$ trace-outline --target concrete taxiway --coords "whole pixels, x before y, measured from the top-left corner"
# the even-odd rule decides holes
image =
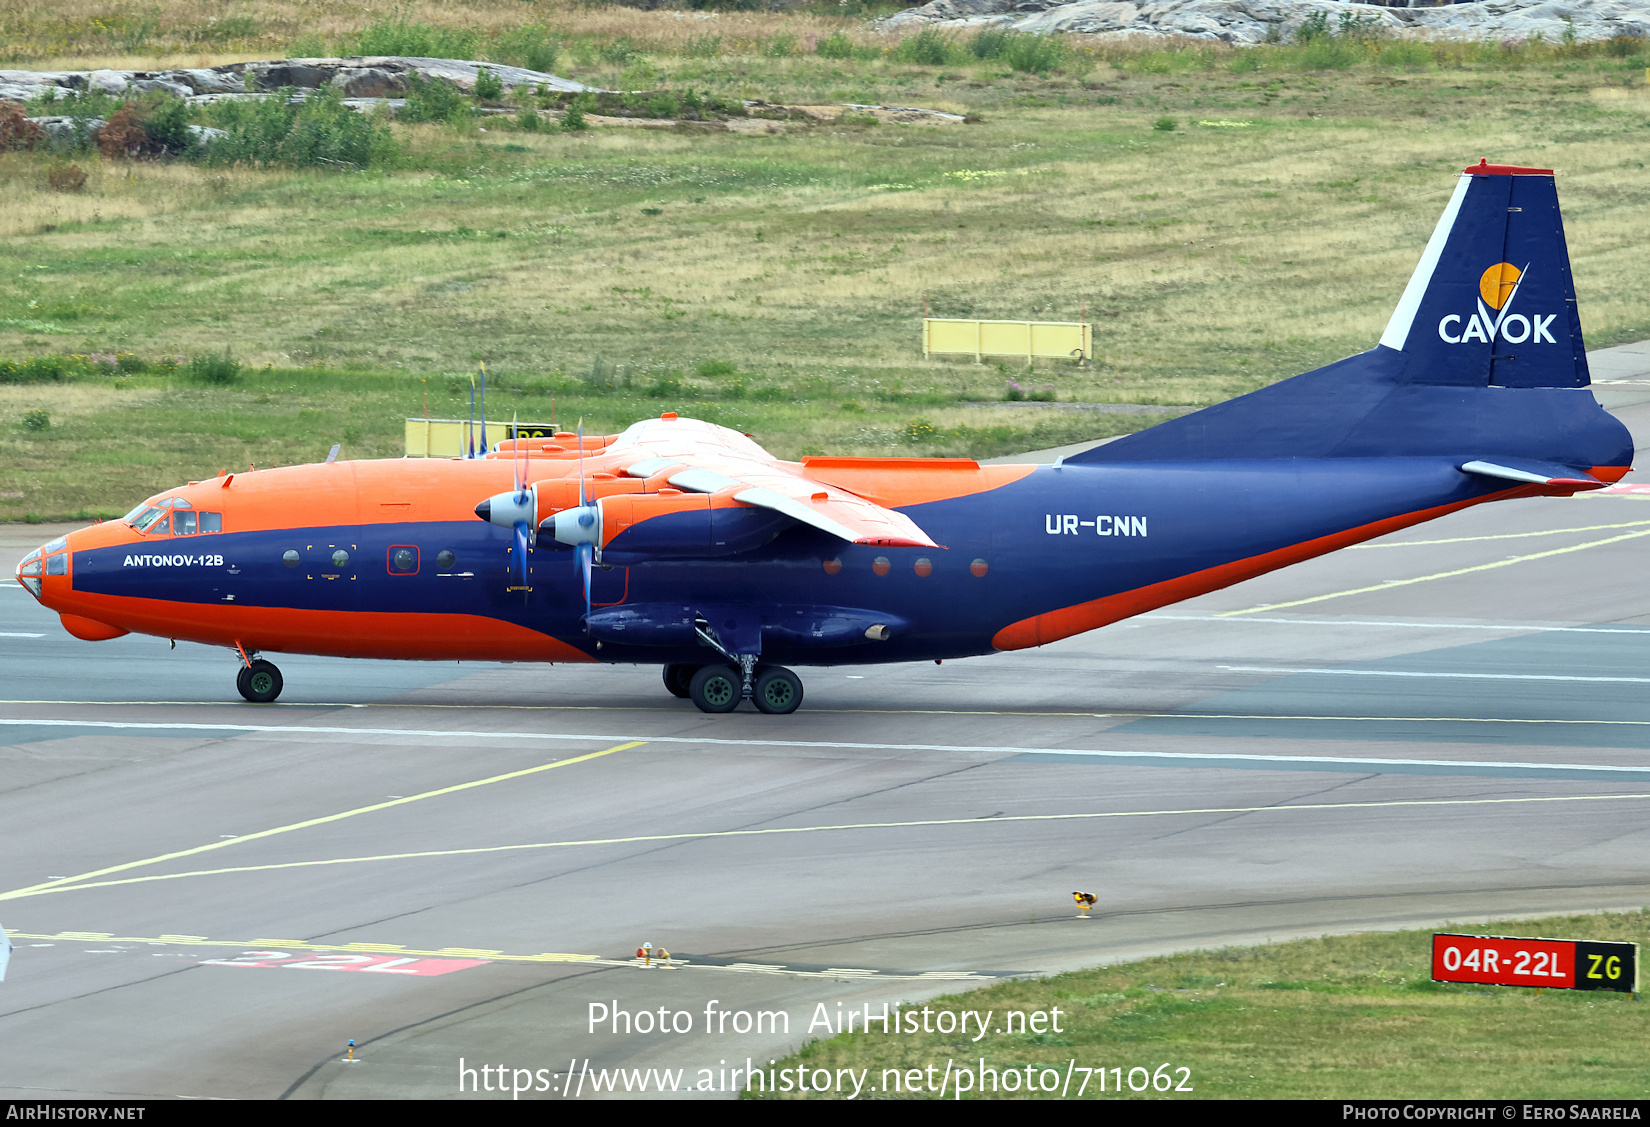
[[[370,663],[278,656],[287,690],[273,707],[240,703],[228,654],[143,637],[81,644],[13,583],[0,588],[0,920],[17,946],[0,993],[0,1093],[8,1096],[457,1097],[460,1061],[545,1071],[554,1098],[590,1098],[589,1067],[721,1069],[767,1059],[819,1033],[817,1014],[932,996],[1010,973],[1044,973],[1170,949],[1471,918],[1650,904],[1650,486],[1602,494],[1486,506],[1040,650],[927,666],[803,671],[809,696],[796,716],[704,715],[665,694],[655,669]],[[1599,395],[1638,433],[1650,432],[1650,357],[1601,357]],[[688,1021],[690,1033],[590,1030],[591,1004]],[[789,1031],[704,1030],[713,1012],[786,1012]],[[51,530],[0,529],[5,567]],[[643,970],[631,956],[644,941],[671,950],[679,966]],[[1093,920],[1074,919],[1073,890],[1099,896]]]

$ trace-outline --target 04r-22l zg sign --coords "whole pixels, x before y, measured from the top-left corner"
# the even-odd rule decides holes
[[[1604,990],[1638,993],[1638,945],[1634,943],[1523,938],[1440,933],[1433,936],[1432,979],[1437,981],[1585,990]]]

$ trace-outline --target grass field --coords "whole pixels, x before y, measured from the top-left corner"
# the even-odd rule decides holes
[[[461,415],[476,365],[493,372],[488,416],[579,418],[604,429],[671,408],[750,430],[774,452],[1007,453],[1133,429],[1154,417],[1001,403],[1011,379],[1071,403],[1208,404],[1372,345],[1463,165],[1477,158],[1558,167],[1584,327],[1593,346],[1650,336],[1650,284],[1638,247],[1650,222],[1650,112],[1639,51],[1381,49],[1327,57],[1304,48],[1078,47],[1042,76],[990,61],[922,67],[879,52],[858,22],[816,14],[639,12],[620,8],[475,3],[408,13],[499,39],[527,19],[553,31],[560,71],[603,86],[698,91],[783,102],[917,105],[975,114],[980,122],[963,126],[808,125],[771,135],[625,129],[527,133],[502,120],[397,127],[401,167],[350,173],[78,159],[89,175],[81,192],[51,190],[46,155],[0,152],[0,359],[128,351],[147,361],[228,351],[246,367],[235,384],[214,387],[158,370],[0,387],[0,519],[122,512],[146,493],[229,466],[305,460],[341,440],[347,456],[396,455],[405,415]],[[172,5],[143,41],[96,29],[75,5],[22,5],[5,16],[14,58],[34,67],[266,57],[307,33],[310,47],[345,49],[379,9],[323,17],[319,6],[248,3],[210,11],[258,26],[238,39],[200,33],[208,6]],[[917,326],[924,300],[935,315],[1094,321],[1097,359],[1093,368],[922,359]],[[852,59],[807,54],[809,38],[846,26],[871,46]],[[42,409],[52,425],[30,431],[23,415]]]
[[[1106,1070],[1106,1091],[1093,1076],[1084,1099],[1645,1099],[1650,1096],[1650,1062],[1644,1051],[1650,1014],[1647,1004],[1624,994],[1432,983],[1429,932],[1408,931],[1303,940],[1275,945],[1195,952],[991,987],[922,1003],[935,1010],[994,1012],[993,1030],[1009,1011],[1061,1010],[1059,1034],[1045,1020],[1043,1032],[957,1034],[852,1033],[813,1042],[774,1068],[869,1069],[869,1084],[886,1083],[882,1070],[936,1067],[929,1083],[937,1083],[947,1059],[978,1072],[980,1059],[996,1071],[1054,1068],[1062,1080],[1069,1066]],[[1500,922],[1494,925],[1441,928],[1465,933],[1627,941],[1650,947],[1650,910],[1634,912]],[[1131,1068],[1144,1067],[1149,1077],[1167,1062],[1162,1084],[1191,1088],[1186,1092],[1129,1089]],[[1059,1098],[1061,1092],[1026,1094],[998,1092],[995,1098]],[[937,1098],[906,1090],[900,1098]],[[1132,1085],[1148,1083],[1136,1071]]]

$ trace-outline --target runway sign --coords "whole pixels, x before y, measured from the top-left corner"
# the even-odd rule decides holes
[[[1605,990],[1638,993],[1637,965],[1638,945],[1634,943],[1540,939],[1436,933],[1433,938],[1432,979],[1436,981],[1585,990]]]

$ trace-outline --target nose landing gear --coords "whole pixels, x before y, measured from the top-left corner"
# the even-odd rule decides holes
[[[256,659],[241,668],[237,675],[236,686],[243,698],[252,703],[270,703],[278,697],[283,687],[283,678],[277,667],[267,660]]]

